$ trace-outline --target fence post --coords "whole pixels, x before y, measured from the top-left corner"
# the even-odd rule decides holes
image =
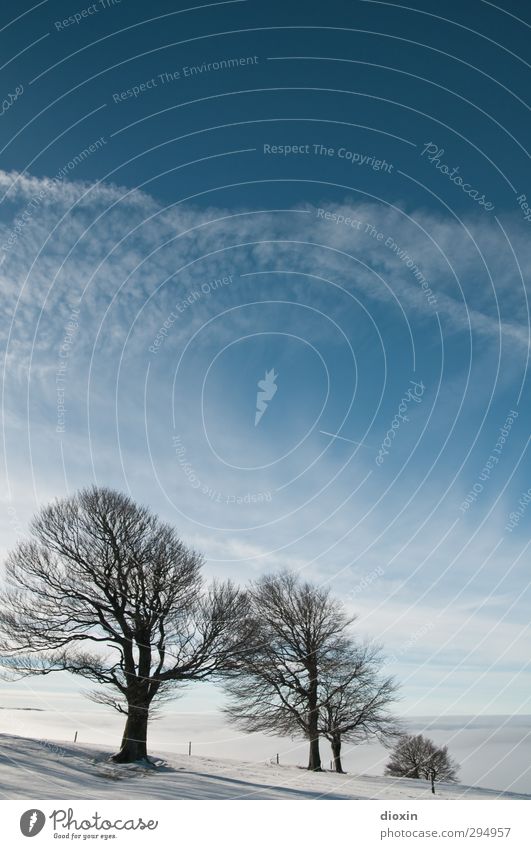
[[[191,740],[188,745],[188,755],[191,756],[192,746]]]
[[[279,755],[277,752],[276,757],[276,763],[278,766],[279,762]]]
[[[78,733],[77,731],[75,732],[74,743],[77,742]]]

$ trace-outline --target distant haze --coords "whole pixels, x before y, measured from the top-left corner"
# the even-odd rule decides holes
[[[531,715],[504,716],[498,715],[485,716],[409,717],[403,721],[412,732],[425,734],[441,745],[447,745],[461,766],[458,779],[465,784],[531,794]],[[164,711],[160,718],[151,723],[149,734],[150,751],[187,753],[189,740],[196,755],[259,761],[274,759],[278,752],[281,763],[306,765],[307,746],[304,740],[291,740],[256,734],[246,735],[228,725],[220,711],[202,712],[202,706],[192,688],[188,694]],[[0,719],[0,732],[53,741],[61,740],[71,742],[78,730],[78,742],[118,746],[122,730],[122,716],[96,705],[92,706],[77,694],[58,693],[43,690],[42,682],[27,682],[22,685],[2,685]],[[387,751],[378,744],[351,746],[345,743],[343,763],[348,772],[381,775],[387,758]],[[324,739],[321,744],[322,765],[329,766],[330,750]],[[40,696],[30,691],[37,683]]]

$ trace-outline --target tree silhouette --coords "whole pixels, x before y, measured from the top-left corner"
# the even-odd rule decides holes
[[[320,731],[331,744],[335,771],[342,773],[341,748],[343,739],[351,743],[362,742],[373,736],[387,743],[400,733],[398,724],[389,707],[397,699],[397,685],[392,677],[382,677],[381,672],[383,658],[380,649],[373,644],[357,645],[351,643],[341,655],[334,658],[334,662],[327,665],[321,677],[320,688]]]
[[[448,753],[447,747],[437,747],[433,741],[420,735],[402,735],[393,749],[390,760],[386,766],[385,774],[398,777],[405,777],[417,779],[424,778],[431,781],[433,794],[435,781],[453,782],[457,781],[459,766]]]
[[[260,731],[273,734],[301,735],[308,739],[310,748],[308,770],[321,771],[319,744],[321,696],[320,692],[322,676],[348,646],[346,630],[351,621],[338,601],[331,599],[328,591],[299,580],[292,573],[284,572],[278,575],[268,575],[252,585],[248,593],[250,609],[247,625],[247,645],[240,657],[235,674],[229,677],[226,686],[229,697],[226,713],[237,726],[248,732]]]
[[[242,648],[237,634],[244,639],[245,630],[240,624],[246,609],[245,597],[229,582],[205,588],[201,573],[202,557],[184,545],[173,528],[126,496],[108,488],[91,487],[41,509],[31,524],[33,540],[20,543],[7,559],[7,589],[0,598],[0,646],[4,655],[3,666],[12,675],[48,674],[55,671],[67,671],[103,686],[91,698],[127,714],[121,747],[114,760],[125,763],[147,757],[147,731],[150,708],[155,701],[169,695],[172,688],[182,682],[203,680],[220,674],[234,664],[234,653]]]

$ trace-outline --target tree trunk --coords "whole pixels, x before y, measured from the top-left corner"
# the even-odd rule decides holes
[[[130,763],[144,759],[147,759],[147,733],[149,709],[149,702],[144,705],[130,705],[124,731],[120,751],[115,755],[110,759],[118,763]]]
[[[322,771],[320,755],[319,748],[319,741],[318,737],[310,740],[310,746],[309,759],[308,770],[315,771]]]
[[[319,718],[318,695],[318,667],[314,647],[308,644],[307,663],[307,667],[309,682],[307,707],[308,707],[307,721],[308,735],[310,746],[308,770],[315,771],[322,771],[319,747]]]
[[[333,756],[335,772],[339,773],[345,773],[342,767],[341,758],[341,740],[340,736],[332,738],[331,745]]]
[[[318,716],[318,711],[310,711],[308,726],[309,731],[310,747],[308,769],[312,771],[322,771],[319,747]]]

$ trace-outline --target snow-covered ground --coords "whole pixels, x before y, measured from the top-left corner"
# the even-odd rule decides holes
[[[308,799],[385,799],[392,800],[433,799],[427,782],[356,774],[339,775],[328,772],[316,774],[297,767],[272,764],[153,752],[151,756],[159,762],[156,770],[135,765],[114,765],[108,761],[111,750],[96,746],[38,740],[0,734],[0,794],[3,799],[218,799]],[[463,785],[439,784],[435,799],[531,799],[531,797]]]
[[[476,716],[412,717],[404,722],[409,733],[423,733],[440,745],[446,745],[460,765],[459,777],[463,784],[531,795],[531,715],[502,716]],[[266,762],[279,753],[281,765],[304,766],[307,762],[307,743],[302,739],[293,740],[257,734],[244,734],[226,723],[215,702],[216,692],[211,691],[213,709],[205,712],[204,705],[192,695],[183,697],[165,710],[160,718],[149,725],[149,750],[165,752],[166,757],[187,754],[188,741],[192,741],[193,754],[211,758]],[[73,740],[77,731],[79,743],[111,749],[117,745],[123,730],[123,717],[116,712],[88,702],[76,691],[55,698],[44,678],[12,684],[0,684],[0,732],[40,740]],[[382,775],[390,753],[378,743],[352,744],[345,742],[343,749],[344,768],[351,774]],[[325,766],[329,765],[330,747],[323,739],[320,752]]]

